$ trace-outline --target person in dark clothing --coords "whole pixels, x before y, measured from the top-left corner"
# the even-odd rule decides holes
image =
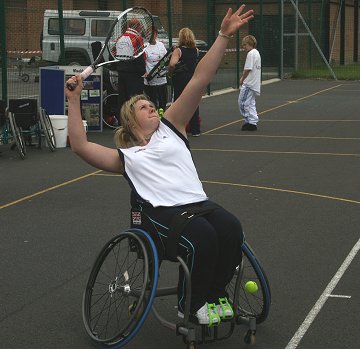
[[[146,67],[145,63],[146,59],[145,53],[136,58],[131,60],[118,62],[116,66],[118,74],[118,107],[117,109],[119,112],[122,106],[131,96],[144,93],[144,79],[143,77],[146,72]],[[140,28],[140,24],[137,19],[131,19],[128,24],[128,28],[124,34],[117,39],[116,46],[116,55],[124,55],[133,56],[138,49],[138,46],[143,45],[143,40],[139,32]],[[120,115],[117,115],[118,120],[120,121]]]
[[[189,28],[185,27],[179,31],[179,37],[178,46],[174,51],[171,58],[168,69],[170,74],[174,74],[172,78],[174,91],[174,101],[179,97],[186,86],[191,79],[193,75],[198,61],[199,51],[196,47],[194,34]],[[192,136],[200,136],[200,127],[199,106],[195,111],[189,123],[188,128]]]

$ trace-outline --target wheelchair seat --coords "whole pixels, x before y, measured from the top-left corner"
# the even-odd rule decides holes
[[[19,128],[27,130],[32,126],[38,123],[39,119],[37,104],[37,99],[9,99],[9,111],[14,115],[16,124]]]

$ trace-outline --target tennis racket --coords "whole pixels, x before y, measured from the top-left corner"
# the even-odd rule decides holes
[[[146,9],[142,7],[133,7],[124,11],[115,19],[110,28],[105,41],[97,57],[91,65],[84,69],[84,71],[80,74],[83,80],[92,74],[95,70],[101,66],[119,61],[129,61],[137,58],[143,54],[149,43],[153,41],[155,28],[153,18],[150,12]],[[104,61],[103,55],[106,49],[109,51],[109,61]],[[77,84],[67,84],[67,88],[72,91],[76,88]]]
[[[175,47],[171,47],[167,52],[161,59],[152,69],[148,74],[146,77],[147,81],[151,81],[155,76],[159,76],[161,77],[167,74],[167,66],[170,61],[174,48]],[[164,69],[166,71],[163,73]]]

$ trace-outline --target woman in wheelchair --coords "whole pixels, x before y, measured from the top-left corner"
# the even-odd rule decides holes
[[[192,78],[181,95],[166,111],[161,119],[152,103],[143,95],[134,96],[124,104],[121,110],[121,125],[115,133],[116,150],[88,141],[83,126],[80,109],[80,98],[82,87],[80,76],[73,76],[68,81],[79,83],[74,91],[66,90],[68,101],[68,130],[72,150],[91,165],[103,170],[123,174],[132,189],[131,203],[133,211],[133,225],[144,226],[142,219],[146,218],[157,235],[159,254],[164,258],[175,259],[177,254],[183,257],[191,273],[192,288],[190,311],[200,324],[218,324],[223,319],[233,317],[233,309],[224,288],[232,277],[236,267],[241,261],[241,246],[243,242],[243,231],[238,219],[222,207],[210,201],[204,191],[193,161],[186,132],[186,126],[200,102],[204,91],[219,67],[229,40],[235,32],[253,17],[253,10],[242,13],[245,6],[243,5],[235,12],[229,9],[222,22],[217,39],[204,57],[199,63]],[[180,272],[178,286],[178,316],[182,316],[184,311],[185,297],[184,275]]]

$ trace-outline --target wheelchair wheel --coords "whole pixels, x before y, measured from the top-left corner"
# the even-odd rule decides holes
[[[233,305],[235,316],[253,317],[256,319],[256,323],[259,324],[266,320],[267,316],[268,316],[271,302],[271,295],[270,286],[266,275],[258,260],[250,246],[245,241],[242,247],[243,254],[242,263],[236,269],[235,273],[232,280],[227,287],[227,292],[229,293],[229,297],[233,300]],[[249,281],[255,281],[258,287],[257,292],[249,293],[245,288],[245,284]]]
[[[56,147],[56,142],[53,128],[48,114],[46,110],[42,108],[40,110],[40,121],[43,135],[44,135],[48,145],[49,150],[53,152],[54,152]]]
[[[86,330],[91,339],[99,345],[114,348],[120,348],[129,342],[136,334],[144,322],[151,308],[155,295],[158,278],[158,258],[155,245],[147,233],[138,229],[131,229],[113,238],[103,247],[94,264],[89,277],[83,297],[83,319]]]
[[[119,127],[119,121],[116,116],[117,112],[118,104],[118,94],[116,93],[111,93],[113,94],[108,94],[104,97],[103,102],[103,117],[102,115],[104,125],[110,128],[114,129],[118,127]]]
[[[24,82],[28,82],[30,78],[29,74],[25,73],[21,74],[21,80]]]
[[[22,160],[23,158],[24,160],[26,153],[25,142],[22,133],[20,129],[16,124],[14,115],[11,113],[9,113],[10,129],[11,129],[12,137],[13,140],[17,150]]]

